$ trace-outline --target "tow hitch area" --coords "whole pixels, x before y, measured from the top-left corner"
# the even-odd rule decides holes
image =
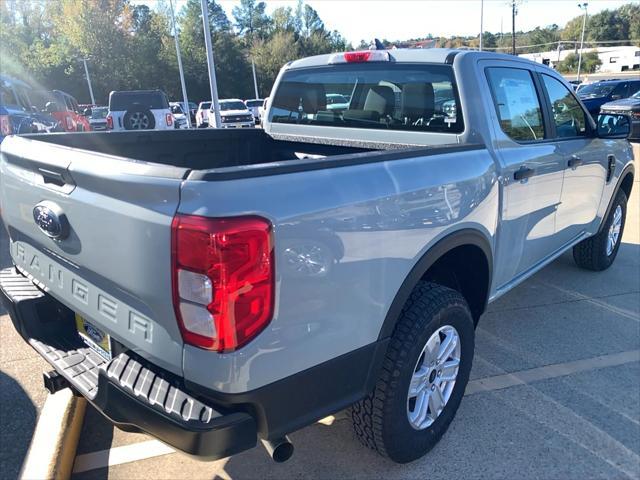
[[[70,384],[67,379],[54,370],[43,373],[43,379],[45,388],[48,390],[50,394],[54,394],[59,391],[70,387]]]

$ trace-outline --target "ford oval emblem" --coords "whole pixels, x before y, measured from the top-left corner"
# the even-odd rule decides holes
[[[104,334],[97,329],[97,328],[85,321],[84,320],[83,326],[87,334],[90,338],[92,340],[99,345],[104,339]]]
[[[69,233],[69,228],[66,216],[58,205],[53,202],[47,201],[43,201],[34,207],[33,212],[33,217],[35,222],[43,233],[52,239],[59,240],[66,238]]]

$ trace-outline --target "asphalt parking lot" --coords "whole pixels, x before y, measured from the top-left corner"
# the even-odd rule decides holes
[[[577,269],[569,252],[492,305],[479,323],[472,381],[456,418],[442,441],[423,459],[400,467],[359,446],[344,412],[290,435],[297,451],[286,464],[274,464],[261,447],[227,459],[205,464],[184,456],[142,434],[130,434],[115,430],[96,412],[88,407],[76,458],[74,479],[190,478],[240,479],[275,478],[401,478],[546,478],[640,478],[640,183],[636,181],[628,212],[623,242],[614,265],[607,272],[595,273]],[[15,478],[21,466],[42,404],[46,397],[41,378],[46,363],[19,338],[5,314],[0,317],[0,478]],[[0,263],[8,265],[6,233],[3,228],[0,235]]]

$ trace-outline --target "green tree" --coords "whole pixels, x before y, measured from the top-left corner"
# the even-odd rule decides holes
[[[291,7],[278,7],[272,12],[271,19],[271,26],[273,32],[296,32],[296,18]]]
[[[300,57],[299,45],[296,41],[294,34],[291,32],[276,32],[269,40],[259,40],[255,42],[251,49],[251,55],[254,59],[256,64],[259,90],[261,96],[266,96],[269,92],[278,73],[283,65]]]
[[[265,38],[269,30],[270,20],[266,12],[266,3],[262,1],[258,2],[255,0],[241,0],[240,5],[233,8],[232,13],[234,17],[236,27],[241,35],[245,35],[250,42],[256,38]]]
[[[581,71],[584,73],[594,73],[601,64],[602,63],[596,52],[586,52],[588,53],[583,53],[582,58]],[[571,53],[555,67],[560,73],[573,73],[577,72],[579,58],[576,53]]]

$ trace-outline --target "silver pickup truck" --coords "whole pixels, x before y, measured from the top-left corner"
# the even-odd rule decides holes
[[[487,305],[570,248],[579,267],[602,271],[614,261],[620,243],[634,174],[627,116],[604,115],[595,124],[567,83],[550,68],[507,55],[434,49],[348,52],[297,60],[284,66],[270,95],[264,129],[62,134],[7,137],[1,147],[0,202],[15,267],[0,272],[1,295],[17,330],[55,369],[44,377],[50,392],[71,386],[120,428],[146,432],[191,455],[214,460],[251,448],[261,439],[275,460],[285,461],[294,450],[286,434],[349,406],[355,431],[364,444],[397,462],[408,462],[427,453],[447,430],[463,397],[474,355],[474,328]],[[328,108],[327,97],[337,95],[346,101]]]

